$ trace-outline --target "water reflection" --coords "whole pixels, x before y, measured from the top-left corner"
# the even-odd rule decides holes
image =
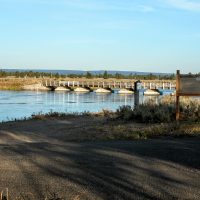
[[[43,92],[37,91],[33,92],[29,91],[22,91],[18,92],[12,91],[0,91],[0,121],[4,121],[8,120],[17,119],[24,117],[30,117],[33,113],[37,113],[41,112],[46,113],[51,111],[62,112],[82,112],[86,111],[95,112],[101,111],[103,109],[116,110],[120,106],[125,105],[129,105],[134,106],[134,94],[121,94],[111,93],[107,94],[89,93],[60,92]],[[142,97],[141,101],[144,103],[151,99],[158,104],[160,97]]]

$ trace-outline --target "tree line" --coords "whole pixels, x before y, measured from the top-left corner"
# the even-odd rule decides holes
[[[50,73],[46,72],[26,71],[17,71],[9,72],[4,70],[0,70],[0,76],[1,78],[10,77],[23,78],[27,77],[38,78],[68,78],[66,77],[73,78],[85,78],[89,79],[98,78],[109,79],[107,78],[122,79],[135,79],[140,80],[138,79],[145,80],[157,80],[155,79],[162,80],[160,79],[169,80],[174,80],[175,78],[175,74],[163,75],[156,75],[152,73],[141,75],[135,73],[131,73],[127,75],[119,73],[111,74],[106,71],[103,72],[105,73],[94,74],[90,72],[86,72],[85,74],[68,74]]]

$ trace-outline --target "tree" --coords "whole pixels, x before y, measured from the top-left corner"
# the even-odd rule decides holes
[[[104,71],[103,78],[106,79],[108,78],[108,74],[107,71]]]
[[[86,73],[86,78],[91,79],[93,77],[91,73],[89,72]]]

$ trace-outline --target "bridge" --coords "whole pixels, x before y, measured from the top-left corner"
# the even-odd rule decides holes
[[[133,81],[91,81],[93,80],[85,81],[66,81],[48,80],[44,80],[43,82],[42,80],[42,85],[53,90],[57,89],[58,88],[66,88],[72,90],[76,89],[77,88],[84,88],[89,90],[92,91],[100,88],[110,90],[118,90],[123,89],[135,91],[135,82]],[[175,82],[171,81],[165,82],[167,81],[142,81],[141,84],[141,88],[147,90],[145,89],[158,90],[175,90],[176,88]]]

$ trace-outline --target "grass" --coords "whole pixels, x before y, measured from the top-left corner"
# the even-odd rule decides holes
[[[23,86],[26,85],[38,83],[39,79],[35,79],[31,78],[33,79],[17,78],[2,78],[4,79],[0,79],[0,90],[9,90],[18,91],[23,90]]]
[[[127,121],[131,120],[132,121],[142,123],[165,123],[174,122],[175,118],[175,101],[174,97],[165,96],[163,99],[159,104],[156,104],[152,102],[148,102],[144,104],[137,106],[138,107],[124,106],[120,107],[116,112],[117,118]],[[200,122],[200,100],[196,99],[188,98],[182,98],[181,101],[180,112],[181,110],[181,120],[191,121],[196,122]]]

